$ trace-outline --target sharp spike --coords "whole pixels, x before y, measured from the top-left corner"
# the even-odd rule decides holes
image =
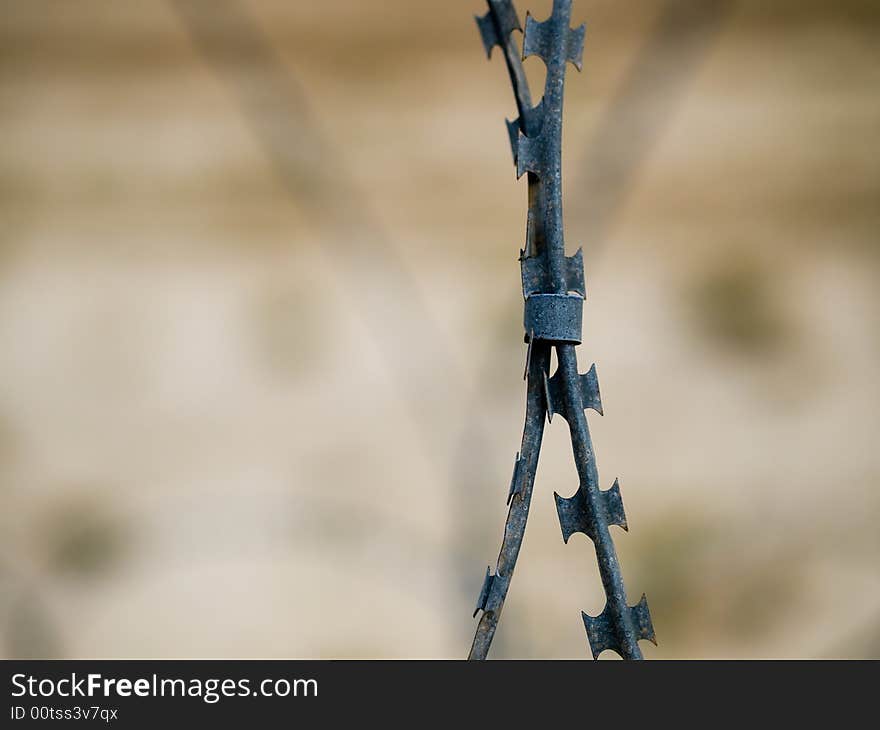
[[[542,163],[543,155],[543,144],[540,136],[536,137],[527,137],[520,132],[517,140],[517,144],[515,156],[517,168],[517,179],[521,178],[527,171],[541,177],[543,173],[543,167]]]
[[[591,617],[582,611],[582,616],[593,658],[596,659],[605,649],[612,649],[619,652],[618,643],[613,631],[610,616],[609,608],[607,604],[600,615],[596,617]]]
[[[656,637],[649,610],[646,595],[643,594],[638,604],[630,608],[633,624],[637,631],[639,639],[651,641],[656,646],[657,644]]]
[[[485,16],[475,16],[487,56],[491,58],[491,54],[494,47],[503,45],[513,31],[522,29],[514,7],[511,0],[489,0],[489,10]]]
[[[550,392],[550,388],[547,373],[543,372],[543,385],[548,418],[548,422],[552,424],[552,419],[554,412]]]
[[[475,16],[483,44],[488,58],[491,58],[492,51],[495,46],[501,44],[497,34],[494,22],[491,9],[485,16]]]
[[[517,165],[518,151],[518,138],[521,125],[519,119],[513,121],[505,119],[505,122],[508,133],[513,159],[514,165]]]
[[[517,452],[506,504],[509,505],[513,498],[515,496],[520,493],[521,489],[520,473],[522,460],[520,452]]]
[[[578,384],[580,391],[582,409],[590,408],[602,415],[603,413],[595,365],[593,365],[588,372],[579,376]],[[547,391],[548,410],[561,415],[568,420],[568,414],[563,393],[561,375],[558,370],[549,381]]]
[[[552,47],[552,19],[542,22],[536,21],[530,13],[527,13],[523,43],[522,58],[524,60],[533,55],[539,56],[546,63]]]
[[[533,336],[533,332],[528,334],[527,340],[528,344],[527,351],[525,367],[523,375],[523,380],[526,380],[530,371],[531,360],[532,354],[532,348],[534,339]]]
[[[584,276],[583,253],[580,247],[574,255],[565,259],[566,269],[566,281],[567,291],[576,293],[585,298],[586,292]]]
[[[578,490],[571,498],[565,498],[556,493],[554,495],[563,539],[566,544],[573,533],[582,532],[595,541],[594,529],[589,518],[589,509],[582,489]],[[602,518],[607,525],[617,525],[628,531],[628,529],[618,482],[616,481],[610,490],[600,492]]]
[[[527,136],[538,136],[543,125],[543,99],[538,105],[532,108],[524,110],[523,114],[515,120],[505,120],[515,165],[517,164],[518,156],[518,138],[520,133]]]
[[[554,8],[554,14],[544,22],[535,21],[531,15],[527,13],[522,56],[523,60],[533,55],[538,56],[547,63],[554,50],[553,37],[562,18],[556,14]],[[584,41],[586,26],[582,25],[577,28],[569,28],[565,34],[565,60],[573,64],[578,70],[582,70]]]
[[[575,29],[570,29],[568,33],[567,44],[567,61],[571,62],[577,69],[578,71],[582,71],[583,63],[583,55],[585,32],[585,25],[582,25]]]
[[[617,479],[609,490],[602,492],[606,521],[608,525],[616,525],[621,527],[624,531],[628,531],[628,527],[618,481]]]
[[[580,532],[586,534],[592,538],[592,531],[589,526],[586,504],[580,488],[572,497],[568,498],[561,497],[558,493],[554,493],[557,511],[564,543],[568,542],[571,535]]]
[[[515,30],[522,30],[516,10],[511,0],[488,0],[491,13],[494,13],[498,21],[498,25],[501,29],[505,39]]]
[[[490,566],[487,566],[487,568],[483,583],[479,594],[475,610],[474,611],[472,617],[476,617],[477,613],[481,610],[485,610],[489,594],[492,584],[494,576],[492,576]]]
[[[535,256],[535,247],[534,243],[535,229],[535,218],[531,209],[527,212],[526,223],[526,246],[525,250],[526,254],[526,258],[531,258]]]
[[[498,611],[503,604],[504,598],[509,586],[509,577],[499,574],[496,566],[496,574],[491,574],[491,568],[487,567],[486,573],[473,616],[474,618],[480,610],[487,612]]]
[[[562,377],[560,372],[557,368],[557,371],[550,380],[548,386],[548,410],[552,410],[555,413],[559,413],[564,419],[568,420],[564,396],[563,397]]]
[[[544,290],[545,286],[544,284],[546,276],[545,265],[543,258],[537,257],[529,257],[521,259],[521,274],[523,290],[523,295],[526,299],[534,294],[539,294]]]
[[[601,415],[604,415],[599,388],[595,364],[593,364],[587,373],[580,376],[580,382],[582,397],[584,408],[591,408]]]

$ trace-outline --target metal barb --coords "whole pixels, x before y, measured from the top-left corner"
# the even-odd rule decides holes
[[[511,33],[516,30],[522,30],[515,8],[510,0],[489,0],[490,11],[484,16],[477,16],[476,20],[487,55],[490,59],[492,51],[495,46],[504,46]]]
[[[582,532],[595,541],[596,535],[593,528],[594,520],[591,519],[590,510],[582,490],[578,490],[571,498],[563,498],[558,493],[554,494],[556,505],[564,542],[567,544],[571,535],[577,532]],[[614,484],[608,491],[599,491],[599,512],[598,517],[604,521],[606,525],[618,525],[625,531],[629,531],[618,483],[616,479]]]
[[[591,408],[601,415],[604,415],[602,406],[595,366],[594,364],[588,372],[579,376],[579,385],[581,397],[581,409]],[[562,373],[558,371],[548,382],[548,410],[551,415],[558,413],[569,421],[563,391]]]
[[[521,453],[517,452],[507,500],[508,507],[513,498],[520,493],[521,485],[520,468],[521,470],[522,460]]]
[[[577,531],[588,535],[594,543],[606,600],[605,609],[597,618],[582,614],[593,657],[610,648],[626,659],[642,659],[638,640],[656,641],[646,598],[629,607],[614,544],[608,528],[613,524],[628,529],[618,481],[608,491],[601,491],[585,409],[603,413],[595,367],[579,375],[575,345],[581,342],[582,307],[585,296],[582,250],[566,258],[562,221],[561,148],[563,95],[566,64],[581,69],[585,27],[570,28],[571,0],[554,0],[550,18],[539,22],[527,14],[521,53],[517,53],[511,33],[521,27],[510,0],[488,0],[489,12],[477,21],[488,54],[496,44],[503,48],[520,118],[506,122],[518,178],[527,173],[529,198],[526,244],[520,255],[525,314],[527,402],[524,432],[508,494],[509,511],[496,573],[487,572],[476,610],[483,611],[468,658],[486,659],[509,586],[524,534],[543,433],[544,418],[559,413],[568,423],[580,487],[571,498],[555,497],[564,543]],[[521,60],[532,55],[540,56],[547,68],[543,99],[533,108]],[[558,363],[556,374],[549,378],[550,350],[555,347]]]

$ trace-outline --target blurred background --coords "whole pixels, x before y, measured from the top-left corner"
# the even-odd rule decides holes
[[[525,402],[518,252],[524,238],[525,183],[516,181],[503,120],[516,113],[501,55],[487,63],[472,16],[486,10],[482,0],[360,2],[356,0],[1,0],[0,47],[0,654],[10,657],[465,657],[475,624],[471,615],[487,564],[495,564]],[[565,207],[568,253],[583,245],[588,289],[581,368],[596,362],[606,416],[589,416],[604,487],[619,476],[631,532],[614,531],[630,599],[648,594],[660,647],[644,646],[646,657],[880,657],[880,384],[880,6],[867,0],[642,0],[575,0],[573,21],[588,23],[583,73],[568,72],[564,137]],[[494,657],[587,657],[581,610],[596,614],[604,603],[592,546],[583,534],[563,545],[551,495],[577,489],[565,422],[548,427],[524,547],[493,650]],[[517,7],[544,19],[552,0],[531,0]],[[536,99],[543,83],[541,62],[526,61]]]

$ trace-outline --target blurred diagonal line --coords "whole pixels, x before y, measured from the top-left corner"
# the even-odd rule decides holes
[[[593,256],[606,243],[609,229],[636,180],[643,165],[665,130],[671,117],[684,98],[688,83],[696,73],[710,50],[734,5],[734,0],[669,0],[663,7],[648,36],[641,46],[588,143],[573,189],[585,191],[568,208],[570,218],[584,244],[585,252]]]
[[[332,267],[350,297],[352,309],[361,314],[395,382],[402,386],[402,399],[421,428],[426,429],[429,455],[434,457],[437,418],[424,417],[444,404],[440,394],[447,389],[426,387],[432,373],[444,373],[451,381],[462,369],[448,346],[447,338],[425,302],[419,286],[368,206],[311,114],[305,93],[254,18],[235,0],[170,0],[198,49],[232,91],[246,119],[291,197],[324,232],[322,250],[330,256]]]
[[[304,91],[253,18],[234,0],[169,0],[204,57],[231,89],[253,131],[295,202],[323,228],[323,250],[331,257],[333,267],[378,344],[391,377],[399,387],[401,399],[416,424],[427,459],[446,483],[449,479],[450,457],[439,445],[450,441],[450,434],[441,432],[442,414],[460,402],[449,397],[449,388],[437,386],[437,374],[448,382],[462,383],[466,372],[447,344],[439,323],[432,316],[417,285],[357,189],[310,114]],[[472,564],[467,546],[446,551],[449,569],[457,589],[462,566]],[[451,600],[471,601],[471,585],[466,592],[451,591]],[[483,415],[470,413],[471,420],[485,427]],[[450,608],[449,615],[457,615],[461,612]]]

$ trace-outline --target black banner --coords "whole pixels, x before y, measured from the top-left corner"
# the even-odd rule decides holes
[[[304,723],[365,722],[415,725],[440,722],[469,727],[521,721],[528,715],[544,723],[569,721],[654,722],[691,718],[714,724],[718,720],[765,721],[772,712],[792,723],[800,718],[839,720],[851,717],[869,721],[877,715],[872,690],[880,676],[880,664],[873,662],[660,662],[640,663],[569,661],[488,662],[482,663],[422,661],[263,661],[106,660],[38,661],[3,661],[6,705],[1,726],[25,728],[50,722],[57,727],[183,727],[216,723],[255,727]]]

